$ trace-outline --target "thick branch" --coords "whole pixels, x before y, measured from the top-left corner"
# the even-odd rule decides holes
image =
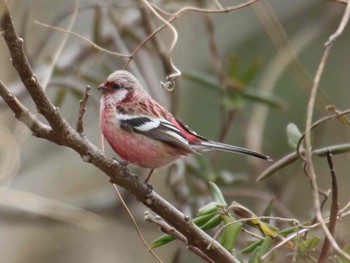
[[[2,8],[2,15],[0,23],[1,32],[8,46],[11,57],[12,63],[19,75],[23,83],[26,87],[32,98],[41,98],[34,101],[38,111],[40,113],[48,120],[53,129],[63,131],[67,124],[61,116],[58,109],[54,107],[52,103],[46,95],[44,91],[38,82],[36,77],[30,66],[23,47],[23,39],[19,38],[15,30],[9,10],[7,4],[3,1],[1,1],[0,4]]]

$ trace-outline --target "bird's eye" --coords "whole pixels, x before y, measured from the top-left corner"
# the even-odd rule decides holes
[[[115,90],[121,89],[122,88],[119,84],[113,83],[115,84],[112,84],[111,88]]]

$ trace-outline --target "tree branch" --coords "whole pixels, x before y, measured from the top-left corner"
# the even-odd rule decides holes
[[[16,115],[17,118],[22,122],[37,136],[70,148],[77,152],[81,156],[82,160],[93,164],[108,176],[110,177],[110,181],[124,188],[131,193],[140,201],[160,216],[168,223],[179,231],[188,241],[189,245],[196,247],[216,262],[239,262],[217,242],[214,242],[209,251],[207,247],[211,241],[210,236],[196,226],[192,221],[188,221],[186,216],[178,210],[154,191],[150,193],[148,187],[140,180],[134,176],[124,176],[123,170],[119,164],[111,158],[108,157],[94,145],[83,135],[74,130],[65,119],[64,120],[58,110],[46,95],[39,83],[30,66],[23,48],[23,40],[17,36],[8,7],[5,0],[0,0],[0,6],[3,7],[0,25],[1,30],[11,55],[12,62],[22,81],[36,105],[37,111],[43,115],[50,124],[51,128],[38,121],[36,117],[27,110],[8,90],[2,82],[0,86],[0,95]]]

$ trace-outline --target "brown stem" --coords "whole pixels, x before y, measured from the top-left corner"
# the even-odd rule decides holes
[[[83,134],[84,130],[83,125],[83,117],[85,113],[86,109],[86,104],[88,100],[90,95],[91,87],[88,85],[87,84],[84,95],[82,99],[81,101],[80,99],[80,104],[78,118],[76,125],[76,129],[78,133]]]
[[[333,159],[333,155],[329,149],[327,152],[327,159],[331,174],[332,182],[332,202],[331,206],[329,223],[328,228],[332,236],[336,235],[335,234],[336,227],[338,214],[339,212],[338,191],[337,179],[334,167]],[[326,261],[329,253],[332,247],[330,240],[326,237],[324,241],[318,263],[322,263]]]

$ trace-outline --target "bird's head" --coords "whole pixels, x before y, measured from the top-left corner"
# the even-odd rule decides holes
[[[141,85],[135,77],[130,72],[123,70],[117,70],[110,75],[105,82],[100,85],[97,89],[105,96],[112,96],[115,101],[123,101],[128,98],[141,97],[149,96],[144,90]]]

